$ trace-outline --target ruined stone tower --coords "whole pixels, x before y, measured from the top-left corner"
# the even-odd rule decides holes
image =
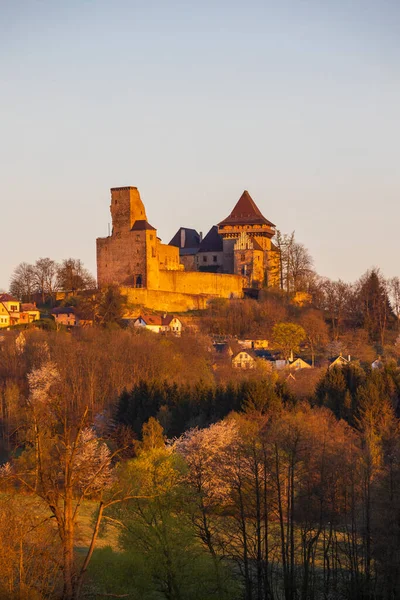
[[[137,188],[129,186],[127,187],[111,188],[111,201],[110,210],[112,218],[113,230],[113,235],[117,233],[121,233],[129,231],[137,220],[142,221],[147,221],[146,211]]]
[[[120,187],[111,189],[111,201],[110,210],[112,218],[112,233],[110,237],[97,239],[97,271],[98,283],[100,287],[114,283],[139,288],[151,286],[157,286],[158,271],[157,250],[157,230],[148,223],[145,208],[141,200],[139,192],[136,187]]]

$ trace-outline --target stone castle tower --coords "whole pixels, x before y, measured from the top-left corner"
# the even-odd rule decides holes
[[[172,270],[177,270],[181,268],[179,262],[179,253],[171,247],[163,245],[157,237],[157,230],[148,223],[145,209],[137,187],[129,187],[111,188],[111,201],[110,210],[112,218],[112,234],[108,238],[97,238],[97,278],[99,287],[114,283],[125,286],[140,288],[159,289],[159,269]]]
[[[237,274],[246,277],[248,287],[260,287],[264,285],[270,287],[279,285],[279,276],[280,270],[279,252],[272,240],[276,232],[275,225],[264,217],[246,189],[228,217],[218,224],[218,233],[223,237],[223,264],[224,272]]]
[[[110,210],[112,218],[113,230],[113,234],[119,232],[125,232],[130,231],[136,221],[147,221],[146,211],[138,190],[136,187],[111,188],[111,201]]]

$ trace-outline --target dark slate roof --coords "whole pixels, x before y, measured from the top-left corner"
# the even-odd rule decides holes
[[[131,229],[131,231],[148,230],[157,230],[152,226],[145,220],[136,220],[134,224]]]
[[[245,190],[228,217],[219,223],[219,227],[222,227],[226,225],[243,225],[247,224],[252,225],[263,224],[272,227],[276,226],[264,217],[247,190]]]
[[[223,249],[223,240],[222,236],[218,232],[218,226],[213,226],[204,238],[201,243],[199,248],[199,252],[221,252]]]
[[[173,237],[169,243],[171,245],[177,247],[181,249],[193,249],[197,250],[200,245],[200,236],[198,232],[194,229],[189,228],[181,227]],[[182,241],[184,242],[182,245]]]

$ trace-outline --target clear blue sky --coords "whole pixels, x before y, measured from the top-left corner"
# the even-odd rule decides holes
[[[319,274],[352,281],[375,264],[388,276],[400,274],[400,201],[400,2],[396,0],[281,0],[277,1],[195,0],[0,0],[0,99],[1,121],[0,171],[1,179],[0,288],[7,288],[13,268],[21,261],[32,262],[42,256],[79,258],[95,274],[95,238],[108,234],[110,187],[132,185],[139,187],[149,220],[166,243],[181,225],[204,231],[227,215],[244,189],[248,189],[264,214],[284,232],[296,231],[296,237],[311,250]]]

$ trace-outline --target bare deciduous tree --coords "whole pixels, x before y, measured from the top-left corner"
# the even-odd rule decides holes
[[[19,299],[26,302],[31,302],[33,294],[35,290],[35,280],[34,267],[28,263],[22,262],[15,269],[12,275],[10,283],[10,293]]]
[[[26,403],[27,421],[25,449],[20,457],[2,467],[0,475],[3,482],[15,481],[28,492],[44,501],[55,521],[62,549],[61,569],[63,580],[63,600],[75,600],[79,598],[84,577],[94,549],[103,515],[106,508],[122,500],[121,491],[115,483],[113,461],[118,452],[111,454],[106,444],[98,437],[90,422],[88,405],[81,405],[80,410],[73,406],[63,391],[58,370],[52,362],[48,361],[29,374],[29,396]],[[83,561],[77,562],[74,551],[77,520],[84,501],[90,498],[97,501],[97,514],[93,528],[90,544]],[[124,497],[129,496],[129,492],[125,491]]]

